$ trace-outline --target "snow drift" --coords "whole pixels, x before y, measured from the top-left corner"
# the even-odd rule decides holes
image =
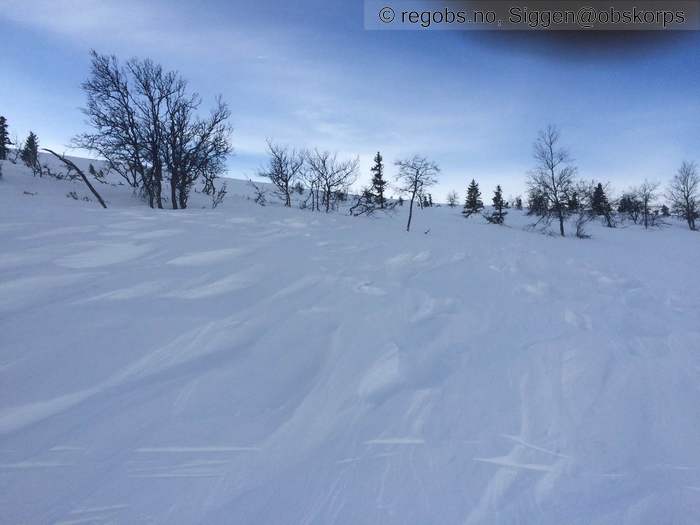
[[[678,225],[662,230],[592,228],[592,240],[558,239],[522,230],[528,219],[512,209],[503,228],[461,218],[458,210],[445,207],[417,211],[412,233],[403,232],[405,209],[386,217],[358,218],[271,206],[260,208],[244,197],[244,183],[231,181],[230,196],[220,208],[177,211],[147,209],[125,187],[99,185],[111,208],[65,197],[67,191],[86,193],[80,185],[32,177],[27,171],[4,161],[0,193],[0,516],[2,523],[298,523],[583,524],[696,523],[700,512],[700,286],[697,276],[698,236]]]

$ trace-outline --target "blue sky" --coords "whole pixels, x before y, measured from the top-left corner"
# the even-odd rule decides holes
[[[617,191],[646,178],[666,182],[684,159],[700,160],[700,38],[694,32],[665,46],[614,39],[610,44],[593,46],[565,37],[542,40],[542,35],[510,35],[454,32],[366,31],[363,27],[363,4],[358,1],[272,2],[268,1],[0,0],[0,29],[4,50],[0,60],[0,114],[7,116],[11,133],[24,137],[31,128],[45,145],[65,150],[72,136],[84,128],[82,82],[88,73],[90,48],[125,58],[148,56],[182,73],[209,104],[219,92],[231,106],[235,155],[229,161],[229,176],[248,177],[264,162],[265,137],[299,147],[337,150],[341,156],[361,156],[361,182],[368,181],[370,160],[378,149],[384,154],[390,176],[394,176],[393,159],[418,153],[437,161],[443,171],[434,195],[442,200],[451,188],[463,192],[472,176],[479,181],[485,194],[501,183],[507,196],[522,192],[527,170],[532,167],[532,143],[538,130],[550,123],[558,124],[584,178],[610,181]]]

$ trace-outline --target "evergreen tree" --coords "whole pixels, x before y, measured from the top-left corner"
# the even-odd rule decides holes
[[[528,215],[544,216],[548,214],[549,210],[548,201],[545,194],[537,188],[531,188],[528,195]]]
[[[7,146],[11,144],[9,137],[7,126],[7,122],[4,116],[0,116],[0,160],[7,160]]]
[[[433,207],[433,203],[432,194],[428,193],[427,199],[429,208],[430,207]]]
[[[467,190],[467,195],[464,207],[462,212],[465,217],[469,218],[472,214],[477,213],[483,208],[483,203],[480,198],[481,194],[478,183],[473,178]]]
[[[382,210],[385,206],[386,200],[384,195],[387,182],[383,177],[384,167],[383,162],[383,158],[378,151],[374,159],[375,165],[370,169],[373,174],[372,183],[373,200]]]
[[[601,183],[598,183],[593,193],[591,205],[592,211],[596,216],[606,215],[611,212],[611,207],[604,189]]]
[[[567,201],[567,208],[570,213],[574,213],[578,211],[580,204],[578,194],[575,190],[574,192],[572,192]]]
[[[665,204],[661,206],[661,210],[660,210],[662,217],[669,217],[670,215],[670,210],[667,205],[666,206]]]
[[[518,196],[515,200],[515,205],[514,205],[517,210],[521,210],[523,209],[523,205],[522,198]]]
[[[26,140],[23,148],[21,152],[21,159],[28,167],[35,168],[38,166],[38,151],[39,145],[37,136],[32,132],[30,130],[30,133]]]
[[[594,216],[604,216],[605,224],[609,227],[615,227],[615,223],[613,213],[613,209],[608,199],[602,184],[599,182],[593,191],[590,201],[591,201],[590,210]]]
[[[494,210],[491,215],[486,217],[489,222],[495,224],[503,224],[505,216],[508,213],[503,209],[506,207],[506,203],[503,199],[501,186],[498,185],[494,193],[492,200]]]

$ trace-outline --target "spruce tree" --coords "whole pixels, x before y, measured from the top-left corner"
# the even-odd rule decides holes
[[[497,224],[503,224],[505,216],[507,213],[504,209],[507,203],[503,199],[501,186],[498,184],[492,199],[493,207],[493,211],[490,216],[486,216],[486,218],[490,223]]]
[[[578,199],[578,194],[575,190],[569,197],[567,201],[567,208],[570,213],[574,213],[577,212],[580,206],[579,197]]]
[[[506,205],[503,199],[501,186],[497,185],[492,201],[494,209],[494,214],[497,219],[497,224],[502,224],[507,213],[503,211]]]
[[[384,209],[386,200],[384,196],[386,181],[383,177],[384,167],[383,162],[383,158],[379,151],[374,158],[375,165],[370,169],[373,174],[372,183],[373,201],[378,204],[380,209]]]
[[[483,208],[483,203],[480,198],[481,194],[478,183],[473,178],[467,190],[467,195],[464,207],[462,212],[465,217],[469,218],[472,214],[477,213]]]
[[[593,193],[592,199],[591,206],[593,213],[597,216],[606,215],[611,211],[611,207],[604,189],[601,183],[598,183]]]
[[[4,116],[0,116],[0,160],[6,160],[8,151],[7,150],[7,146],[11,144],[9,137],[7,126],[7,122]]]
[[[612,207],[608,199],[602,184],[598,183],[592,194],[591,203],[591,212],[596,216],[603,216],[605,220],[606,225],[611,228],[615,226]]]
[[[38,166],[38,151],[39,145],[37,136],[32,132],[30,130],[30,133],[26,140],[23,148],[21,152],[21,159],[28,167],[35,168]]]

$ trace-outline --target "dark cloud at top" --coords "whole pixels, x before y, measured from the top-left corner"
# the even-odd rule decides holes
[[[607,61],[642,59],[656,53],[672,53],[675,49],[686,48],[690,45],[700,46],[700,35],[694,31],[464,31],[462,36],[470,46],[481,46],[495,49],[514,54],[526,54],[561,60],[592,61]]]

